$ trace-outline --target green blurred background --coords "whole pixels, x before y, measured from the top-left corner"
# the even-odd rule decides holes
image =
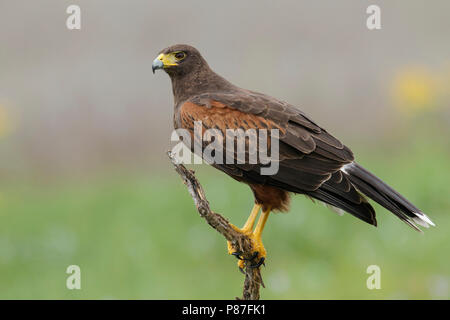
[[[82,11],[82,30],[70,31],[65,28],[66,10],[71,1],[44,0],[39,2],[3,1],[0,6],[0,75],[0,299],[228,299],[241,295],[243,275],[238,271],[235,258],[227,255],[225,241],[198,216],[190,197],[164,153],[170,148],[172,101],[169,79],[162,73],[151,75],[151,63],[160,49],[175,43],[189,43],[198,47],[215,70],[242,87],[263,92],[295,104],[353,149],[359,162],[394,187],[430,216],[437,226],[421,234],[412,230],[377,204],[378,229],[364,223],[346,214],[342,217],[300,195],[294,198],[290,214],[271,214],[263,238],[269,256],[263,274],[266,285],[261,294],[264,299],[450,299],[450,107],[450,84],[449,1],[398,1],[318,1],[284,2],[255,1],[219,3],[200,1],[179,2],[155,1],[77,1]],[[243,224],[253,204],[249,188],[204,165],[194,167],[213,209],[239,225]],[[382,30],[370,31],[365,27],[366,7],[377,3],[382,9]],[[82,290],[66,289],[66,267],[75,264],[81,267]],[[367,266],[378,265],[381,269],[381,290],[367,290]]]

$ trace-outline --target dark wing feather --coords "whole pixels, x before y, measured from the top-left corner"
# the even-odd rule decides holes
[[[252,128],[257,129],[271,129],[276,128],[280,130],[279,145],[279,172],[272,176],[260,176],[260,165],[223,164],[214,166],[240,181],[269,185],[288,191],[307,195],[344,210],[369,223],[376,225],[374,210],[343,174],[339,171],[342,166],[353,161],[353,154],[348,148],[322,128],[312,121],[301,111],[290,105],[265,95],[245,90],[229,93],[209,93],[196,96],[183,103],[178,109],[178,127],[192,128],[192,121],[202,121],[205,128],[215,128],[225,132],[225,129],[241,128],[245,130]]]

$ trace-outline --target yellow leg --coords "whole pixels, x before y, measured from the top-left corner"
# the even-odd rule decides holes
[[[265,260],[266,255],[266,251],[263,245],[262,240],[262,233],[270,213],[270,209],[269,207],[267,211],[263,211],[259,219],[256,227],[250,238],[252,239],[253,248],[255,252],[258,252],[258,257],[259,259],[264,258]]]
[[[267,211],[263,211],[260,218],[259,219],[256,227],[253,233],[254,236],[257,237],[261,238],[263,230],[265,226],[267,220],[270,213],[270,207]]]
[[[259,212],[261,208],[261,205],[257,204],[255,204],[246,222],[242,228],[243,229],[240,229],[232,224],[231,225],[235,230],[244,234],[249,235],[251,232],[254,225],[254,223]],[[227,242],[228,248],[228,253],[231,254],[235,253],[236,251],[233,247],[231,243],[229,241]]]
[[[251,213],[246,222],[241,230],[245,233],[251,231],[254,225],[254,223],[259,212],[261,208],[261,205],[257,204],[255,204],[251,212]]]
[[[242,229],[239,229],[233,226],[236,230],[242,232],[248,236],[251,240],[253,249],[255,253],[255,258],[256,264],[251,265],[255,267],[259,267],[264,261],[266,257],[266,251],[262,242],[262,233],[270,213],[270,208],[262,212],[257,224],[253,232],[251,232],[258,213],[261,207],[260,205],[255,205],[247,221]],[[234,254],[237,252],[233,247],[229,241],[228,244],[228,250],[229,254]],[[243,269],[245,265],[245,261],[241,259],[238,262],[238,268]]]

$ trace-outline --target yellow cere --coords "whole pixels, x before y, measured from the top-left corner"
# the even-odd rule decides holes
[[[176,52],[170,52],[172,53],[164,54],[160,54],[157,58],[157,59],[162,61],[164,65],[164,68],[170,66],[176,66],[177,64],[178,59],[175,56]]]

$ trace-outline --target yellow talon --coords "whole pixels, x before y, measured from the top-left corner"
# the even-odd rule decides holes
[[[257,204],[255,204],[249,217],[244,225],[241,229],[237,227],[232,224],[230,224],[236,231],[246,235],[250,236],[254,223],[261,207],[261,205]],[[228,251],[229,255],[233,254],[237,252],[236,250],[231,243],[231,242],[227,241]]]
[[[267,210],[262,212],[254,231],[252,232],[253,227],[257,216],[261,208],[261,204],[255,204],[250,215],[242,229],[240,229],[232,224],[232,226],[235,230],[246,235],[250,238],[252,245],[252,249],[255,253],[254,259],[251,260],[257,260],[257,264],[251,266],[258,267],[264,262],[266,256],[266,251],[262,242],[262,232],[270,212],[270,208]],[[228,253],[236,255],[239,259],[238,263],[238,267],[243,270],[245,266],[245,260],[237,254],[237,251],[229,241],[227,243]]]

